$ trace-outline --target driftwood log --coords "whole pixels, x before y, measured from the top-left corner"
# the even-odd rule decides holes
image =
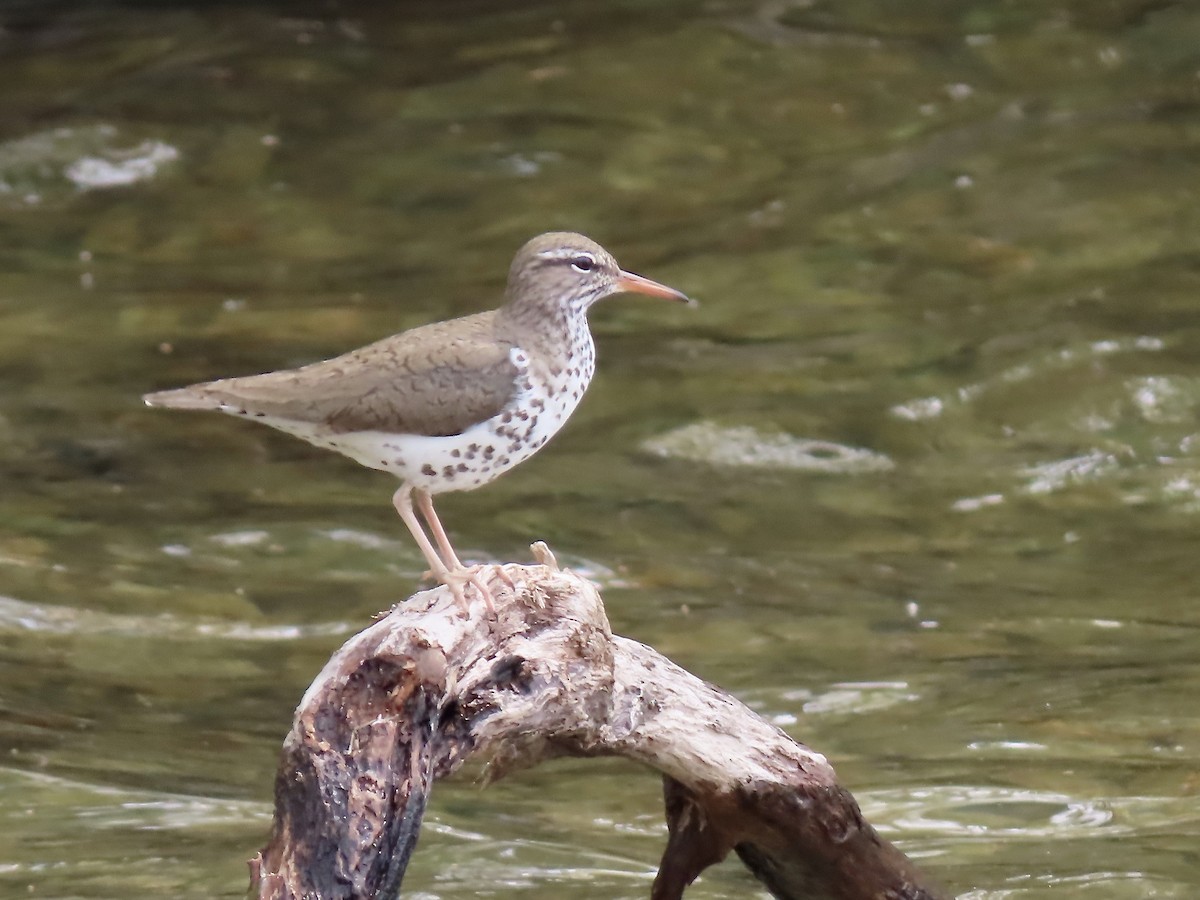
[[[251,897],[326,900],[396,897],[415,845],[432,784],[477,753],[487,760],[487,780],[560,756],[624,756],[662,772],[669,837],[652,893],[654,900],[676,899],[699,874],[734,850],[775,897],[814,900],[935,900],[948,897],[868,824],[824,756],[798,743],[725,692],[695,677],[645,645],[612,634],[599,594],[591,583],[557,566],[544,544],[533,545],[538,566],[507,565],[495,580],[496,618],[479,604],[463,618],[444,587],[418,594],[348,641],[331,659],[303,698],[285,743],[275,788],[275,819],[269,842],[251,864]]]

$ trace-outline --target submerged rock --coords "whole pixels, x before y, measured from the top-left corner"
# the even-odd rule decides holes
[[[852,447],[828,441],[802,438],[784,433],[763,433],[750,426],[722,427],[710,422],[700,422],[684,426],[644,442],[641,449],[658,456],[704,462],[714,465],[810,471],[832,474],[853,474],[884,471],[894,468],[894,463],[887,456],[867,449]]]
[[[154,178],[164,166],[178,159],[180,154],[177,148],[160,140],[146,139],[130,146],[114,125],[101,124],[56,128],[0,142],[0,196],[7,197],[7,204],[28,207],[66,201],[79,192],[125,186]]]

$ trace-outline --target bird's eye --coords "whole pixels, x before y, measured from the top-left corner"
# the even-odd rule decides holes
[[[586,273],[592,271],[596,265],[596,260],[592,256],[585,254],[581,254],[571,259],[571,265],[577,272]]]

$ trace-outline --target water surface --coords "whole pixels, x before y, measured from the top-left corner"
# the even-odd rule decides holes
[[[699,297],[695,312],[626,297],[594,310],[600,373],[579,413],[544,453],[483,491],[446,497],[439,507],[462,553],[473,560],[523,560],[535,538],[602,582],[612,624],[725,687],[831,759],[876,826],[964,897],[1192,898],[1200,887],[1200,616],[1195,585],[1200,502],[1200,180],[1200,12],[1172,3],[764,3],[679,1],[659,3],[35,5],[0,6],[0,751],[0,893],[63,898],[242,896],[248,858],[266,838],[275,759],[296,702],[330,653],[376,612],[413,592],[423,562],[391,510],[388,478],[243,421],[144,410],[144,390],[312,362],[410,326],[495,305],[512,251],[537,231],[572,227],[603,241],[625,265]],[[618,761],[565,761],[481,790],[464,777],[438,786],[407,886],[412,897],[645,897],[665,838],[656,776]],[[702,899],[758,895],[735,861],[711,871],[691,892]]]

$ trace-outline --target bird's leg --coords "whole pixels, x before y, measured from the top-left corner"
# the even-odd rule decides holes
[[[463,587],[464,578],[453,576],[430,542],[413,509],[412,497],[413,489],[407,485],[402,485],[393,495],[393,503],[402,520],[409,530],[429,565],[433,574],[442,583],[449,587],[464,614],[469,615],[469,604],[466,599]]]
[[[483,597],[489,612],[496,613],[492,595],[486,584],[478,575],[478,567],[466,567],[457,556],[433,507],[432,496],[428,490],[415,487],[412,492],[415,496],[417,507],[427,523],[439,550],[444,567],[463,577],[477,589]]]
[[[488,604],[489,610],[494,612],[490,591],[484,590],[477,576],[479,571],[490,567],[492,576],[498,578],[512,593],[516,592],[516,585],[500,565],[494,565],[489,567],[481,566],[467,567],[459,560],[433,507],[432,496],[427,490],[416,488],[414,491],[418,508],[429,525],[442,557],[447,566],[453,570],[464,569],[472,573],[472,583],[479,587]]]
[[[454,570],[466,568],[457,556],[440,521],[433,507],[432,496],[428,490],[414,487],[413,492],[415,496],[417,507],[428,524],[438,548],[442,560],[447,568]]]

